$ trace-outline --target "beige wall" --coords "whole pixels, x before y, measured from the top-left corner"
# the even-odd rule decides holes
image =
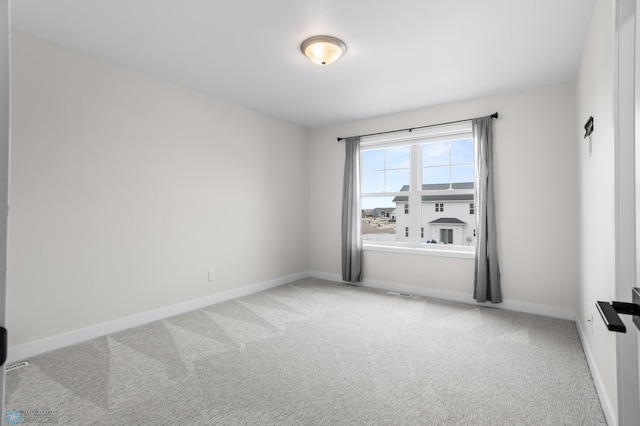
[[[319,129],[311,130],[310,163],[310,223],[310,248],[311,270],[328,274],[340,274],[340,233],[342,178],[344,159],[344,145],[335,138],[445,122],[499,112],[500,118],[494,121],[496,207],[503,294],[505,299],[575,310],[578,275],[578,191],[577,148],[575,142],[575,87],[573,82],[547,87],[406,112]],[[473,260],[373,252],[364,252],[364,276],[369,279],[469,294],[473,292]],[[418,263],[424,264],[424,276],[416,275]]]
[[[308,130],[45,41],[15,31],[13,42],[13,73],[11,202],[9,255],[8,324],[12,346],[188,301],[220,292],[308,270]],[[217,269],[217,281],[207,282],[208,269]]]
[[[595,305],[596,300],[615,301],[615,260],[614,169],[613,80],[614,58],[613,54],[615,27],[614,20],[614,2],[605,0],[596,2],[577,78],[578,115],[575,127],[579,159],[580,181],[580,278],[578,290],[579,305],[577,309],[578,320],[586,338],[586,343],[592,355],[613,410],[617,407],[616,391],[615,334],[608,331],[596,310]],[[583,139],[583,126],[589,116],[593,116],[595,125],[592,137],[592,152],[590,156],[588,140]],[[593,315],[593,327],[586,321]]]

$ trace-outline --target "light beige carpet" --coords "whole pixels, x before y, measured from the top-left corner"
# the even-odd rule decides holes
[[[421,297],[405,298],[379,291],[312,279],[307,279],[260,293],[223,303],[31,358],[31,365],[7,373],[6,408],[30,415],[29,411],[52,412],[50,416],[65,425],[119,424],[142,425],[387,425],[589,425],[606,424],[573,322]]]

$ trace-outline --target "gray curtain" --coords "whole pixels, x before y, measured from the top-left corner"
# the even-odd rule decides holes
[[[360,185],[360,158],[359,153],[360,137],[349,137],[344,140],[346,152],[344,173],[343,192],[342,221],[342,280],[348,282],[362,282],[362,251],[361,230]]]
[[[475,190],[476,251],[475,260],[475,273],[474,298],[479,302],[489,301],[495,303],[502,302],[499,264],[498,266],[496,226],[493,181],[493,135],[492,128],[493,120],[490,116],[472,119],[473,135],[475,147],[475,171],[476,175]]]

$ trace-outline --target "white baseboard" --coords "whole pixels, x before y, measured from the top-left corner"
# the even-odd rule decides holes
[[[184,313],[189,311],[262,291],[308,277],[318,278],[336,282],[343,282],[340,275],[315,271],[306,271],[295,274],[247,286],[182,303],[81,329],[12,347],[8,351],[7,364],[22,360],[43,353],[121,331],[130,328]],[[472,298],[471,294],[419,287],[410,285],[365,279],[363,286],[384,290],[395,291],[436,298],[530,313],[571,320],[575,320],[575,313],[567,309],[507,300],[497,305],[490,305],[479,304]]]
[[[9,348],[6,365],[43,353],[134,327],[170,317],[218,303],[256,293],[309,277],[343,283],[341,275],[315,271],[307,271],[247,286],[155,310],[66,333]],[[420,287],[383,281],[365,279],[362,285],[367,287],[453,301],[552,317],[575,321],[585,354],[607,422],[611,425],[617,424],[616,413],[605,391],[603,382],[586,340],[581,326],[574,311],[568,309],[531,303],[508,300],[496,305],[492,304],[487,305],[475,302],[471,294]]]
[[[504,300],[501,304],[483,303],[477,303],[470,293],[463,293],[451,291],[421,287],[410,285],[367,279],[365,278],[362,284],[363,286],[383,290],[394,291],[447,300],[454,301],[482,306],[509,310],[546,316],[574,321],[576,317],[575,312],[570,309],[510,300]],[[310,272],[311,277],[339,282],[343,281],[340,275],[315,271]]]
[[[6,364],[8,364],[50,351],[152,322],[218,303],[266,290],[305,278],[312,277],[335,282],[343,282],[340,275],[316,271],[306,271],[224,292],[117,320],[77,330],[9,348]],[[616,415],[604,389],[604,385],[590,350],[587,344],[581,327],[574,311],[568,309],[516,301],[505,300],[502,304],[478,304],[470,294],[374,280],[365,279],[362,285],[366,287],[455,301],[482,306],[486,306],[571,320],[575,322],[601,403],[607,422],[611,425],[617,424]]]
[[[614,410],[606,391],[600,374],[591,351],[587,343],[586,336],[578,318],[576,317],[575,321],[579,336],[591,373],[603,410],[607,423],[612,426],[618,424],[616,410]]]
[[[95,338],[107,335],[127,329],[170,317],[218,303],[263,291],[285,284],[309,277],[309,271],[299,273],[254,284],[201,298],[112,321],[23,344],[8,348],[7,365],[14,362],[18,361],[53,350],[79,343]]]

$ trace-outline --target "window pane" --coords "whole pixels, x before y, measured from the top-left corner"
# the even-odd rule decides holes
[[[470,182],[474,182],[474,166],[470,165],[456,166],[455,165],[451,167],[451,183]]]
[[[364,172],[362,176],[362,189],[361,189],[363,193],[376,192],[383,192],[385,184],[384,183],[385,180],[384,177],[385,176],[384,171],[378,171],[374,172]]]
[[[408,186],[410,183],[410,174],[408,169],[406,170],[391,170],[387,171],[386,178],[386,186],[385,190],[388,192],[398,192],[402,190],[408,190],[408,188],[403,188],[404,186]]]
[[[362,197],[362,240],[389,241],[396,241],[396,212],[397,208],[393,197]]]
[[[386,192],[397,192],[401,190],[406,186],[405,190],[407,190],[410,183],[410,168],[411,148],[408,146],[402,146],[366,151],[362,151],[362,180],[361,189],[363,193]]]
[[[450,166],[446,166],[434,167],[427,167],[423,168],[422,173],[422,184],[433,184],[444,183],[448,184],[450,182],[450,178],[449,174],[450,170]]]
[[[465,140],[453,141],[451,142],[451,161],[453,164],[468,163],[473,164],[474,160],[474,148],[473,141],[469,139]]]
[[[438,142],[436,143],[429,143],[421,145],[422,155],[422,166],[432,166],[445,165],[450,163],[450,142]]]
[[[377,149],[379,150],[363,151],[361,157],[362,163],[362,171],[379,170],[384,170],[384,149]]]
[[[410,165],[410,147],[406,146],[404,147],[399,147],[389,148],[385,150],[386,158],[386,169],[409,169]]]
[[[474,182],[474,145],[471,139],[458,140],[426,144],[422,144],[422,185],[435,184],[468,183]]]

